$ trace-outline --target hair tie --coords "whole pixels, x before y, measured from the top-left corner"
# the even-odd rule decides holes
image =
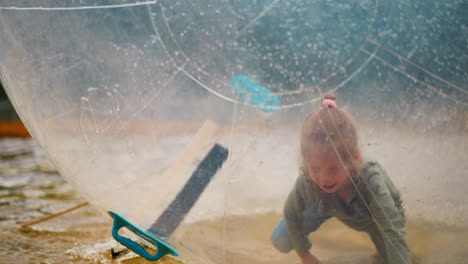
[[[328,99],[324,99],[321,104],[323,108],[328,108],[326,107],[332,108],[336,108],[336,102],[334,100]]]

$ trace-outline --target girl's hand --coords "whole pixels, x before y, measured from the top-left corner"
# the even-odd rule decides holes
[[[315,257],[308,251],[306,252],[298,255],[301,260],[302,264],[320,264],[319,260]]]

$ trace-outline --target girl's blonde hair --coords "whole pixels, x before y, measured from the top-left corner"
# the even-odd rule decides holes
[[[325,148],[329,151],[334,151],[340,158],[344,162],[351,160],[353,155],[358,149],[358,140],[356,128],[353,119],[349,113],[337,107],[335,102],[336,98],[336,94],[328,93],[322,101],[322,108],[311,113],[309,115],[304,121],[301,133],[301,140],[300,144],[302,160],[305,161],[313,149],[318,147]]]

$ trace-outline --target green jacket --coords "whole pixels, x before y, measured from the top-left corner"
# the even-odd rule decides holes
[[[303,211],[313,204],[318,203],[319,214],[335,217],[351,228],[356,230],[368,232],[384,262],[388,264],[406,264],[411,263],[409,250],[406,241],[405,217],[400,193],[386,173],[377,162],[363,162],[357,172],[358,176],[355,182],[352,194],[348,202],[343,202],[334,194],[329,194],[325,197],[317,191],[318,186],[309,179],[306,172],[303,168],[293,188],[288,197],[284,209],[284,214],[290,241],[297,252],[302,253],[310,250],[312,244],[303,230]]]

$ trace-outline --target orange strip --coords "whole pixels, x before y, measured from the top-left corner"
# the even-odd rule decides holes
[[[0,120],[0,138],[5,137],[24,137],[22,138],[30,137],[29,133],[21,121],[19,120],[12,121]]]

